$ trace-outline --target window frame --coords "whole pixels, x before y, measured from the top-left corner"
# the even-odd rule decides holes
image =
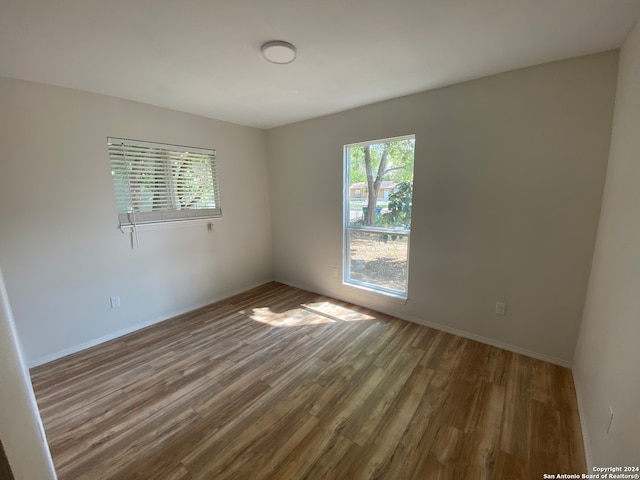
[[[153,226],[174,225],[199,221],[222,221],[222,209],[220,203],[219,179],[217,171],[216,150],[194,147],[112,137],[107,137],[108,153],[111,168],[114,193],[119,226],[123,232],[141,226]],[[181,208],[175,203],[180,183],[175,181],[171,163],[172,158],[185,155],[201,156],[209,163],[203,167],[210,171],[203,175],[197,176],[196,182],[203,179],[211,188],[209,194],[215,207]],[[131,185],[132,169],[121,175],[126,185],[116,186],[116,165],[119,161],[125,168],[129,168],[125,149],[148,149],[149,151],[140,155],[136,160],[147,160],[146,165],[154,165],[153,182],[161,181],[161,191],[164,196],[161,208],[157,210],[146,211],[139,208],[141,202],[136,203],[132,198],[134,194]],[[120,210],[123,202],[129,207],[127,213]],[[122,148],[122,158],[118,158],[118,147]],[[166,151],[164,158],[159,152]],[[192,158],[190,164],[197,166]]]
[[[350,205],[351,201],[350,190],[351,183],[350,176],[350,161],[349,148],[413,139],[415,143],[416,137],[414,133],[400,136],[346,144],[343,147],[343,241],[342,264],[343,269],[342,284],[348,286],[406,301],[408,299],[409,287],[410,244],[411,228],[407,229],[370,226],[354,227],[350,225]],[[351,247],[350,236],[351,232],[357,232],[403,236],[407,236],[406,280],[404,291],[390,288],[351,278],[350,273]],[[414,145],[414,163],[415,161],[415,144]]]

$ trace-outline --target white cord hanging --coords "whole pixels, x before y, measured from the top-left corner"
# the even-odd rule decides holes
[[[136,213],[132,208],[132,212],[129,213],[129,217],[131,221],[132,225],[132,229],[131,233],[132,237],[131,240],[132,244],[132,248],[140,248],[138,232],[136,220]],[[128,165],[126,156],[125,152],[124,143],[121,143],[122,154],[125,164]],[[127,185],[130,195],[131,193],[130,175],[127,175]]]

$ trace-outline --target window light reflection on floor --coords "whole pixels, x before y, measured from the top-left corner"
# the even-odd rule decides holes
[[[249,316],[253,320],[273,326],[282,327],[322,324],[340,322],[350,322],[357,321],[374,320],[375,317],[347,308],[327,302],[317,302],[315,303],[303,304],[298,308],[294,308],[281,312],[274,312],[268,307],[254,308]]]

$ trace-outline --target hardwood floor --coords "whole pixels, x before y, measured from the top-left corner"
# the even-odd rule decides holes
[[[571,371],[560,367],[277,283],[271,284],[34,369],[30,372],[59,479],[395,479],[542,479],[544,473],[587,473]]]

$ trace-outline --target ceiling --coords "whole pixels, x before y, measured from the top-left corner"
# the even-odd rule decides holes
[[[640,0],[182,0],[0,0],[0,75],[105,94],[251,126],[268,128],[517,68],[617,48],[640,15]],[[269,40],[285,40],[297,45],[298,59],[287,66],[268,63],[260,54],[260,45]]]

